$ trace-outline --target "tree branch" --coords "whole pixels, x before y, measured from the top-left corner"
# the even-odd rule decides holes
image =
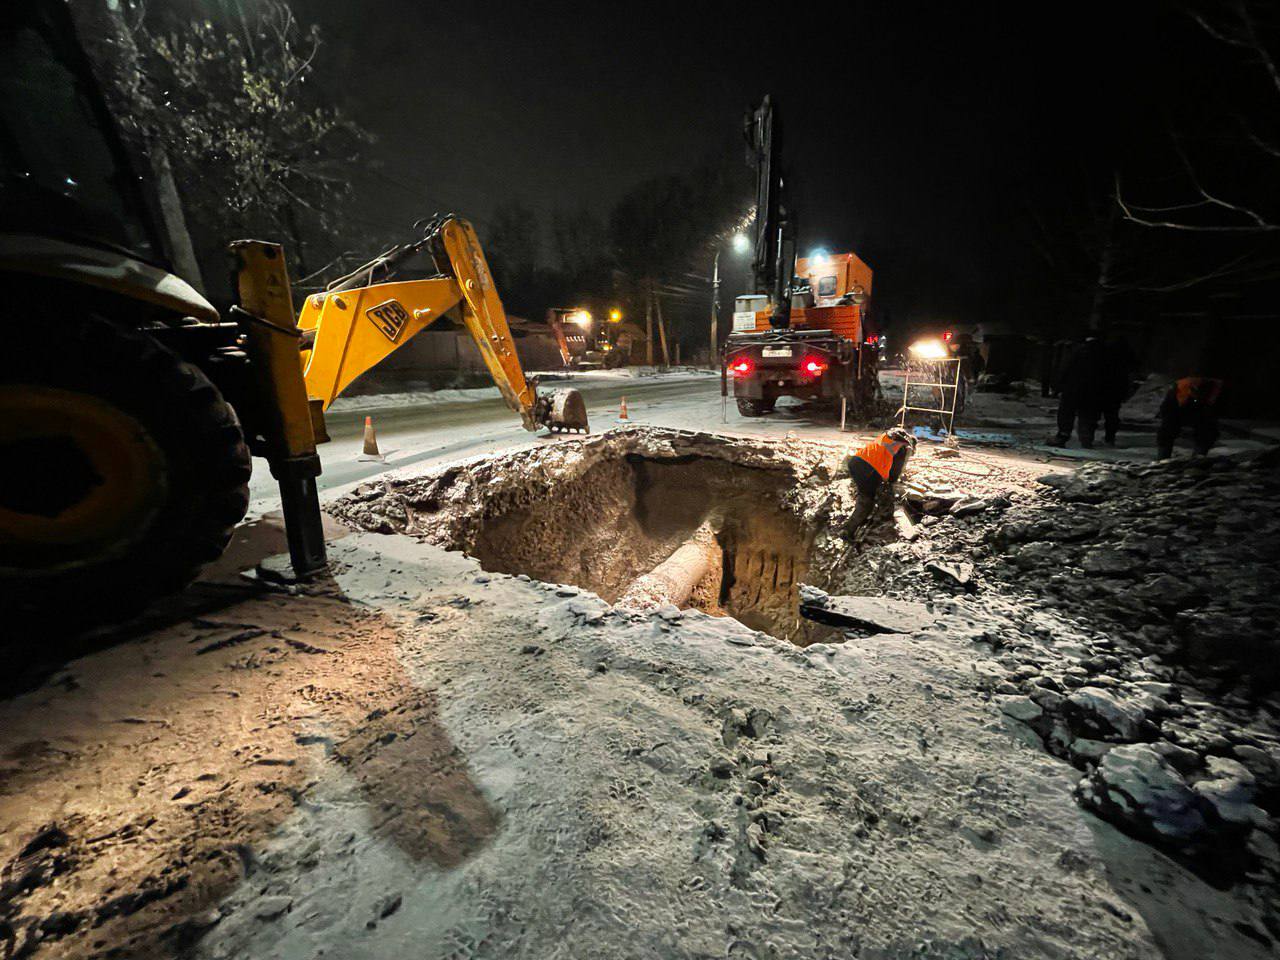
[[[1270,226],[1265,219],[1255,211],[1244,206],[1231,203],[1208,193],[1203,186],[1180,140],[1175,135],[1174,142],[1176,151],[1188,178],[1205,203],[1240,214],[1252,220],[1255,225],[1265,227]]]
[[[1246,138],[1260,150],[1273,158],[1280,159],[1280,147],[1261,138],[1253,130],[1241,116],[1236,118]]]
[[[1231,260],[1217,268],[1205,274],[1166,285],[1155,286],[1132,284],[1120,288],[1139,292],[1152,293],[1169,293],[1182,291],[1206,282],[1232,275],[1237,272],[1236,268],[1250,260],[1247,254]]]
[[[1247,225],[1191,224],[1172,221],[1151,220],[1135,215],[1122,196],[1117,194],[1117,201],[1125,220],[1141,226],[1189,232],[1255,234],[1280,232],[1280,224],[1261,222],[1256,225]]]
[[[1268,74],[1277,93],[1280,94],[1280,71],[1266,46],[1258,33],[1256,23],[1250,10],[1248,0],[1240,0],[1237,6],[1237,10],[1249,38],[1249,45]]]

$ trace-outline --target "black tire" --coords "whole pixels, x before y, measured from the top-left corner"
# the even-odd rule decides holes
[[[737,408],[741,416],[750,418],[759,417],[771,412],[775,408],[776,400],[736,398]]]
[[[851,420],[862,421],[873,420],[883,415],[881,408],[883,396],[878,377],[878,356],[870,350],[864,358],[859,377],[856,355],[851,362],[850,370],[845,388],[847,392],[847,415]]]
[[[0,604],[18,619],[64,630],[120,620],[143,609],[151,599],[186,587],[204,565],[220,556],[247,509],[251,459],[237,415],[204,373],[146,334],[95,317],[76,322],[51,310],[44,316],[28,313],[7,323],[7,349],[0,358],[0,415],[19,426],[0,425],[0,459],[6,475],[0,486]]]

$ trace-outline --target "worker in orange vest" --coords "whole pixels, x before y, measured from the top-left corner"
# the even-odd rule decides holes
[[[856,491],[856,504],[844,530],[846,538],[851,539],[869,518],[885,485],[892,485],[897,481],[916,447],[916,438],[904,429],[896,426],[859,448],[848,458],[847,468]]]
[[[1191,375],[1177,380],[1166,393],[1158,412],[1161,424],[1157,432],[1157,459],[1167,459],[1172,457],[1174,444],[1185,426],[1191,425],[1193,433],[1194,453],[1205,456],[1218,439],[1218,431],[1216,405],[1223,386],[1222,380]]]

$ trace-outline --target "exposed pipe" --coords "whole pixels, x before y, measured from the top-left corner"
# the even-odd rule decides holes
[[[616,603],[618,607],[640,610],[650,610],[668,604],[684,607],[699,583],[721,563],[721,551],[710,522],[705,522],[673,554],[652,570],[635,579],[622,593]]]

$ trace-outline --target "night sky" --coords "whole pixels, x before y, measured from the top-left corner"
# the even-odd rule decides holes
[[[450,208],[483,223],[496,204],[518,199],[544,215],[584,207],[603,216],[625,191],[646,177],[683,171],[720,150],[740,156],[742,111],[768,91],[785,115],[788,161],[800,208],[800,248],[854,249],[877,270],[877,296],[903,314],[963,319],[1030,308],[1047,279],[1027,235],[1028,205],[1050,215],[1107,183],[1117,157],[1160,126],[1163,104],[1194,79],[1193,32],[1175,8],[1163,3],[959,4],[892,2],[756,6],[749,4],[459,4],[390,0],[371,5],[340,0],[293,0],[300,18],[320,23],[327,41],[316,78],[379,138],[368,151],[377,168],[358,183],[362,218],[371,224],[406,223],[419,214]]]

